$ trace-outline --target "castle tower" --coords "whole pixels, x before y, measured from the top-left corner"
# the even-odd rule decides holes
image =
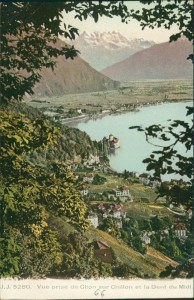
[[[109,141],[113,141],[114,137],[111,133],[109,136]]]

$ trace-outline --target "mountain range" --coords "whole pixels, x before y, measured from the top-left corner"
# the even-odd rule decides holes
[[[119,87],[119,81],[156,79],[191,79],[193,74],[193,69],[191,61],[186,59],[191,52],[192,54],[192,47],[189,41],[184,38],[182,38],[175,42],[167,42],[153,45],[148,48],[141,50],[129,56],[124,60],[102,70],[101,73],[91,67],[88,62],[90,59],[89,54],[86,62],[79,56],[73,59],[66,59],[61,56],[57,58],[57,65],[53,72],[51,69],[44,69],[41,71],[42,79],[34,86],[35,97],[56,96],[65,94],[69,94],[91,92],[113,89]],[[116,52],[112,49],[122,49],[121,44],[126,46],[129,42],[126,38],[119,34],[114,32],[109,34],[94,34],[92,40],[90,35],[88,40],[82,37],[83,44],[87,42],[87,49],[89,49],[89,41],[91,41],[90,48],[97,44],[98,52],[99,50],[98,56],[103,57],[105,47],[110,59],[114,59],[112,57]],[[141,40],[142,47],[148,47],[149,42]],[[66,45],[64,41],[59,40],[57,46],[60,47]],[[109,37],[101,50],[100,49],[100,45],[102,45],[102,40]],[[95,51],[91,51],[91,57],[95,57]],[[101,59],[99,60],[96,55],[96,59],[101,65]],[[88,36],[85,32],[84,37]],[[116,43],[118,47],[116,48]]]
[[[80,52],[80,56],[90,64],[94,68],[99,71],[107,67],[128,57],[136,52],[149,47],[155,44],[153,41],[149,41],[142,39],[129,39],[125,37],[120,33],[115,31],[109,32],[98,32],[96,31],[90,34],[85,31],[77,38],[70,43],[76,47]]]
[[[67,59],[64,57],[60,56],[56,59],[57,63],[56,67],[53,72],[51,69],[44,68],[41,72],[42,79],[37,83],[33,89],[36,97],[40,97],[61,95],[66,94],[77,93],[92,92],[101,90],[114,89],[119,83],[112,80],[106,76],[100,73],[91,67],[88,63],[78,56],[72,60],[73,59]],[[65,46],[64,42],[58,39],[57,47]]]
[[[191,61],[187,59],[188,55],[192,53],[192,46],[190,42],[185,38],[181,38],[175,42],[167,42],[154,45],[147,49],[138,52],[130,56],[126,59],[109,67],[102,70],[102,73],[112,79],[122,81],[146,79],[191,79],[193,74],[193,67]]]

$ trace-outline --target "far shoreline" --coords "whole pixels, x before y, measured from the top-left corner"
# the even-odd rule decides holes
[[[71,124],[75,122],[77,124],[78,124],[84,121],[96,120],[101,119],[107,116],[112,115],[119,115],[131,112],[139,112],[140,110],[139,108],[147,107],[172,103],[192,102],[192,100],[184,99],[178,101],[176,100],[171,100],[163,102],[157,102],[147,103],[141,102],[132,109],[126,110],[122,110],[118,111],[118,110],[115,112],[101,113],[93,115],[87,115],[69,118],[64,119],[61,121],[57,121],[64,125],[67,126],[71,126]]]
[[[38,109],[46,115],[61,120],[64,125],[72,121],[94,118],[100,118],[109,115],[128,112],[135,111],[144,106],[159,105],[166,103],[184,102],[193,100],[193,87],[192,80],[188,79],[174,79],[169,80],[155,80],[137,81],[121,82],[119,88],[114,90],[108,90],[75,94],[67,94],[59,96],[45,97],[36,97],[25,100],[26,104]]]

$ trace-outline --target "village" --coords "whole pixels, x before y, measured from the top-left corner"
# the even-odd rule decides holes
[[[164,197],[158,197],[157,190],[160,186],[161,182],[154,178],[148,173],[140,173],[133,171],[125,171],[120,174],[111,169],[106,159],[110,153],[114,153],[116,149],[120,147],[120,140],[111,133],[108,137],[104,137],[100,143],[100,150],[95,154],[90,154],[88,158],[83,160],[76,158],[69,163],[69,167],[75,174],[77,179],[82,186],[80,192],[88,207],[88,219],[95,228],[102,228],[107,219],[112,219],[119,230],[123,229],[126,222],[137,218],[151,220],[155,218],[161,220],[166,216],[171,222],[170,226],[163,226],[163,229],[150,230],[142,229],[140,235],[141,240],[144,245],[150,245],[156,236],[160,241],[166,237],[170,238],[171,232],[180,242],[180,244],[184,244],[190,235],[190,224],[192,216],[192,208],[187,209],[182,205],[170,202]],[[138,110],[139,107],[150,105],[158,105],[163,103],[173,101],[167,98],[165,93],[163,98],[156,101],[151,101],[151,103],[137,100],[130,104],[126,101],[119,103],[115,103],[110,106],[106,102],[108,96],[104,93],[92,93],[91,97],[98,98],[104,101],[77,105],[76,100],[73,106],[64,108],[62,105],[52,106],[50,102],[48,103],[37,100],[31,100],[31,104],[36,101],[45,115],[49,116],[56,122],[63,124],[71,124],[71,122],[80,122],[81,119],[100,118],[110,114],[115,114]],[[121,95],[126,94],[127,88],[120,88],[117,92]],[[170,186],[171,182],[166,183]]]
[[[163,80],[158,83],[154,81],[150,82],[144,81],[140,83],[134,81],[126,83],[120,83],[120,85],[117,89],[95,92],[90,92],[82,94],[70,94],[47,98],[38,97],[28,100],[29,105],[37,108],[44,113],[44,115],[48,116],[57,122],[60,122],[64,124],[68,124],[80,122],[80,120],[101,118],[107,115],[124,113],[131,111],[137,111],[142,107],[153,105],[161,105],[168,102],[186,101],[184,99],[192,99],[192,84],[184,80],[174,81],[165,81]]]
[[[88,212],[87,217],[93,227],[107,230],[111,234],[112,229],[107,227],[108,222],[114,224],[117,231],[117,237],[122,238],[122,231],[126,230],[126,224],[131,224],[135,221],[156,224],[155,228],[148,226],[142,227],[138,232],[139,237],[143,246],[150,245],[157,238],[159,242],[172,237],[177,240],[180,245],[184,245],[187,239],[190,235],[190,223],[192,216],[192,209],[186,209],[181,205],[177,205],[166,200],[166,197],[158,197],[157,190],[161,184],[158,180],[154,178],[148,173],[144,173],[140,174],[136,172],[130,172],[125,170],[123,173],[118,173],[111,169],[107,163],[99,156],[90,154],[89,158],[84,160],[82,164],[75,161],[68,167],[73,170],[80,185],[80,192],[88,207]],[[111,148],[115,148],[119,147],[119,139],[110,134],[109,138],[106,140]],[[127,226],[133,228],[134,225]]]

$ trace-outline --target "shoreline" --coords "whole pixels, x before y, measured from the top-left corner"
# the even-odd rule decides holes
[[[107,115],[118,114],[133,111],[151,105],[159,105],[164,103],[188,101],[193,100],[193,88],[191,80],[185,80],[174,80],[138,81],[121,82],[121,86],[125,86],[123,90],[117,89],[92,92],[59,95],[47,97],[35,97],[25,101],[28,105],[38,109],[46,115],[55,117],[53,119],[57,121],[57,119],[64,124],[72,124],[73,122],[77,122],[92,118],[101,118]]]
[[[101,119],[107,116],[114,115],[118,115],[131,112],[139,112],[141,108],[146,107],[154,106],[158,105],[174,103],[187,102],[192,102],[193,100],[184,99],[180,100],[176,100],[170,100],[151,102],[152,103],[141,101],[143,102],[138,102],[137,104],[133,104],[134,108],[130,109],[118,109],[115,111],[111,112],[111,111],[103,113],[96,113],[92,115],[86,115],[86,114],[70,118],[66,118],[61,120],[56,120],[62,124],[67,126],[72,124],[74,122],[79,123],[79,121],[81,122],[85,121]]]

